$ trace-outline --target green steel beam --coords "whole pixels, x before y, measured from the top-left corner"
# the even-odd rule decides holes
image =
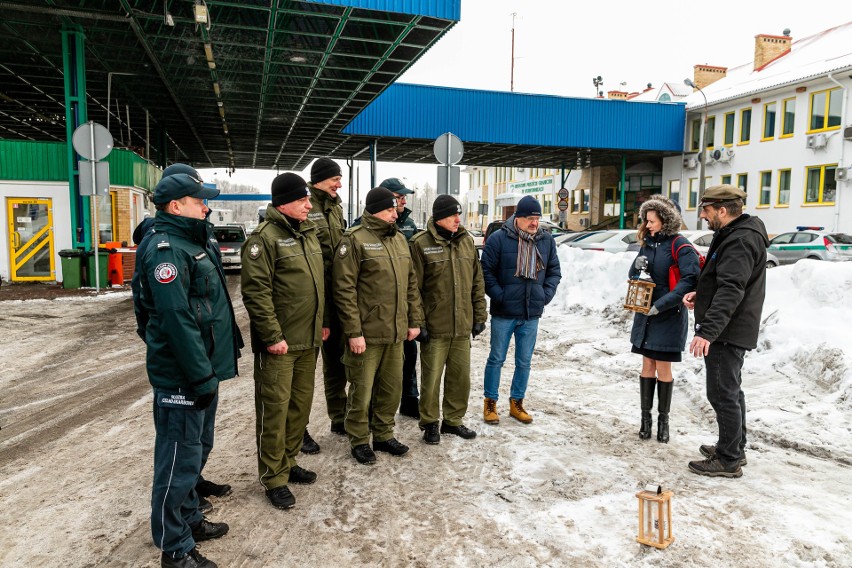
[[[71,213],[72,241],[75,247],[91,248],[91,221],[89,197],[80,195],[79,184],[79,173],[77,165],[77,155],[71,144],[72,137],[76,128],[87,121],[85,52],[85,35],[81,27],[65,24],[60,32],[62,37],[63,75],[64,79],[67,146],[69,181],[69,198]]]

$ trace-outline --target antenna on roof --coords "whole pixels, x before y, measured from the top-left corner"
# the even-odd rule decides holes
[[[785,28],[782,33],[785,36],[789,36],[791,35],[791,31],[789,28]]]

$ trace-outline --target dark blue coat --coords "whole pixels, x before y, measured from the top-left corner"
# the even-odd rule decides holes
[[[652,295],[653,305],[659,310],[659,314],[651,316],[639,313],[635,313],[631,336],[631,344],[637,347],[664,352],[683,352],[688,330],[688,309],[683,305],[682,300],[685,294],[695,290],[699,273],[699,261],[697,251],[691,246],[682,247],[678,253],[678,264],[681,274],[681,279],[674,290],[669,290],[669,268],[674,262],[672,254],[672,245],[675,240],[675,248],[689,242],[681,235],[665,236],[658,234],[653,237],[649,236],[637,256],[645,256],[648,260],[648,271],[656,285]],[[639,272],[632,265],[629,274],[630,279],[638,277]]]
[[[535,280],[519,278],[515,276],[518,250],[518,233],[512,216],[502,227],[487,239],[481,258],[486,293],[490,299],[490,312],[492,316],[524,320],[539,318],[543,313],[544,308],[553,298],[561,278],[560,266],[553,237],[548,231],[540,231],[536,237],[536,245],[541,255],[545,269],[539,270]]]

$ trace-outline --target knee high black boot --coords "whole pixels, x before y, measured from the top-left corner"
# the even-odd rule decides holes
[[[669,439],[669,414],[671,403],[673,388],[673,381],[669,382],[657,381],[658,397],[658,417],[657,440],[663,443],[668,443]]]
[[[644,377],[640,375],[640,392],[641,414],[641,424],[639,433],[640,439],[649,439],[651,436],[652,422],[651,412],[653,405],[656,381],[656,377]]]

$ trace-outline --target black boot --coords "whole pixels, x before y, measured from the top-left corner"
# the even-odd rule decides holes
[[[669,382],[657,381],[658,395],[658,409],[659,413],[658,417],[657,440],[663,443],[668,443],[669,439],[669,414],[671,403],[673,388],[673,381]]]
[[[641,439],[647,439],[651,438],[652,424],[651,410],[653,405],[656,382],[656,377],[644,377],[640,375],[640,384],[641,420],[639,435]]]

